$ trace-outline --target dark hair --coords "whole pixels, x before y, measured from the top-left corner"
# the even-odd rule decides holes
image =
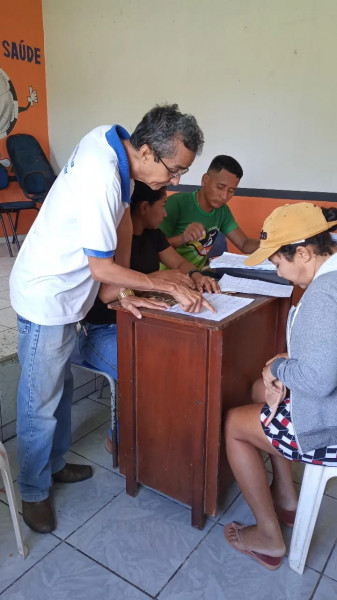
[[[204,142],[203,134],[194,116],[180,113],[177,104],[158,106],[157,105],[146,114],[131,135],[130,140],[133,147],[139,150],[142,145],[147,144],[153,152],[156,158],[170,158],[174,156],[177,138],[180,138],[187,149],[196,154],[200,154],[202,150]]]
[[[131,197],[131,201],[130,208],[131,214],[135,214],[139,208],[140,202],[147,201],[151,205],[160,200],[165,196],[166,192],[166,187],[161,187],[160,189],[154,190],[141,181],[135,180],[135,184],[134,191]]]
[[[337,226],[335,224],[333,227],[314,236],[310,237],[299,243],[295,244],[288,244],[281,247],[277,252],[277,254],[282,254],[289,262],[293,261],[296,250],[297,247],[310,245],[314,246],[314,253],[320,256],[333,254],[333,248],[337,246],[337,242],[332,238],[329,232],[336,230]],[[327,208],[322,207],[323,214],[327,222],[337,220],[337,209],[333,207]]]
[[[211,171],[219,172],[224,169],[235,175],[240,179],[242,178],[243,174],[243,170],[240,164],[235,159],[230,156],[224,155],[217,155],[212,161],[208,169],[208,172]]]

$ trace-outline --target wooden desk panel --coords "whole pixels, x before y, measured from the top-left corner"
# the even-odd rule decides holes
[[[290,300],[259,297],[254,303],[220,322],[216,322],[157,311],[146,311],[141,321],[120,309],[117,316],[118,330],[120,469],[126,476],[127,494],[136,495],[139,482],[192,505],[192,525],[202,528],[205,514],[215,515],[219,501],[229,480],[230,474],[224,451],[223,421],[227,409],[250,401],[250,389],[253,382],[259,376],[266,361],[278,352],[284,351],[286,318]]]
[[[137,481],[166,493],[188,504],[192,503],[193,468],[203,446],[204,434],[206,386],[207,331],[176,324],[162,323],[145,318],[136,328],[135,342],[136,346],[135,377],[137,387],[136,392],[136,416],[137,462],[136,473]]]

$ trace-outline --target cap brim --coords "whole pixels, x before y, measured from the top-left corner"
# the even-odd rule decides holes
[[[246,258],[244,262],[246,266],[256,266],[260,264],[265,260],[269,258],[274,254],[284,245],[296,243],[296,240],[291,241],[289,240],[282,243],[282,244],[272,248],[260,247],[253,253]],[[335,221],[326,222],[324,229],[320,226],[305,237],[308,238],[328,230],[333,227],[337,226],[337,220],[333,220]]]
[[[260,264],[265,260],[271,257],[279,248],[280,247],[275,247],[277,248],[260,248],[250,255],[244,260],[244,263],[248,266],[256,266]]]

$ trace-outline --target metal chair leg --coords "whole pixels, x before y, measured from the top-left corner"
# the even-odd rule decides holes
[[[112,454],[113,468],[117,468],[119,466],[118,453],[117,425],[117,405],[116,386],[115,381],[109,377],[109,381],[111,393],[111,417],[112,439]]]
[[[8,236],[5,225],[3,217],[1,213],[0,214],[0,219],[6,242],[9,253],[10,256],[13,257],[13,253],[11,248]]]
[[[16,215],[15,219],[14,228],[15,232],[17,231],[17,227],[19,218],[19,215],[20,211],[16,211],[15,214]],[[13,235],[12,242],[13,244],[15,241],[14,237]]]
[[[10,212],[6,213],[12,230],[13,236],[13,240],[15,241],[18,251],[20,250],[20,246],[19,242],[15,229]]]

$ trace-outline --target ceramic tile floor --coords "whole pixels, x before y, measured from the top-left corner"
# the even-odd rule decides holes
[[[67,460],[91,463],[95,472],[93,478],[76,485],[55,484],[52,489],[52,497],[57,519],[57,529],[50,535],[40,535],[33,532],[22,523],[23,537],[30,550],[25,560],[18,555],[6,497],[0,483],[0,600],[95,600],[99,598],[122,600],[144,600],[149,597],[163,600],[302,600],[331,600],[337,597],[337,481],[333,481],[328,485],[315,530],[304,574],[300,576],[289,568],[286,557],[279,571],[271,572],[264,569],[255,562],[233,550],[223,539],[223,525],[233,519],[247,523],[253,522],[253,517],[235,483],[231,486],[219,515],[214,519],[208,519],[203,532],[190,527],[190,508],[144,487],[135,499],[126,495],[124,478],[111,466],[111,459],[104,449],[104,440],[109,421],[108,402],[91,395],[73,405],[73,442]],[[6,291],[5,281],[13,261],[2,252],[0,244],[0,289]],[[9,457],[14,481],[17,473],[15,453],[16,438],[5,443]],[[0,321],[0,335],[11,328],[7,317]],[[302,470],[301,465],[295,465],[293,481],[300,482]],[[284,529],[285,538],[289,548],[290,530]],[[21,509],[18,492],[15,484],[18,504]],[[8,306],[0,307],[0,315]],[[1,299],[8,297],[0,291]]]

